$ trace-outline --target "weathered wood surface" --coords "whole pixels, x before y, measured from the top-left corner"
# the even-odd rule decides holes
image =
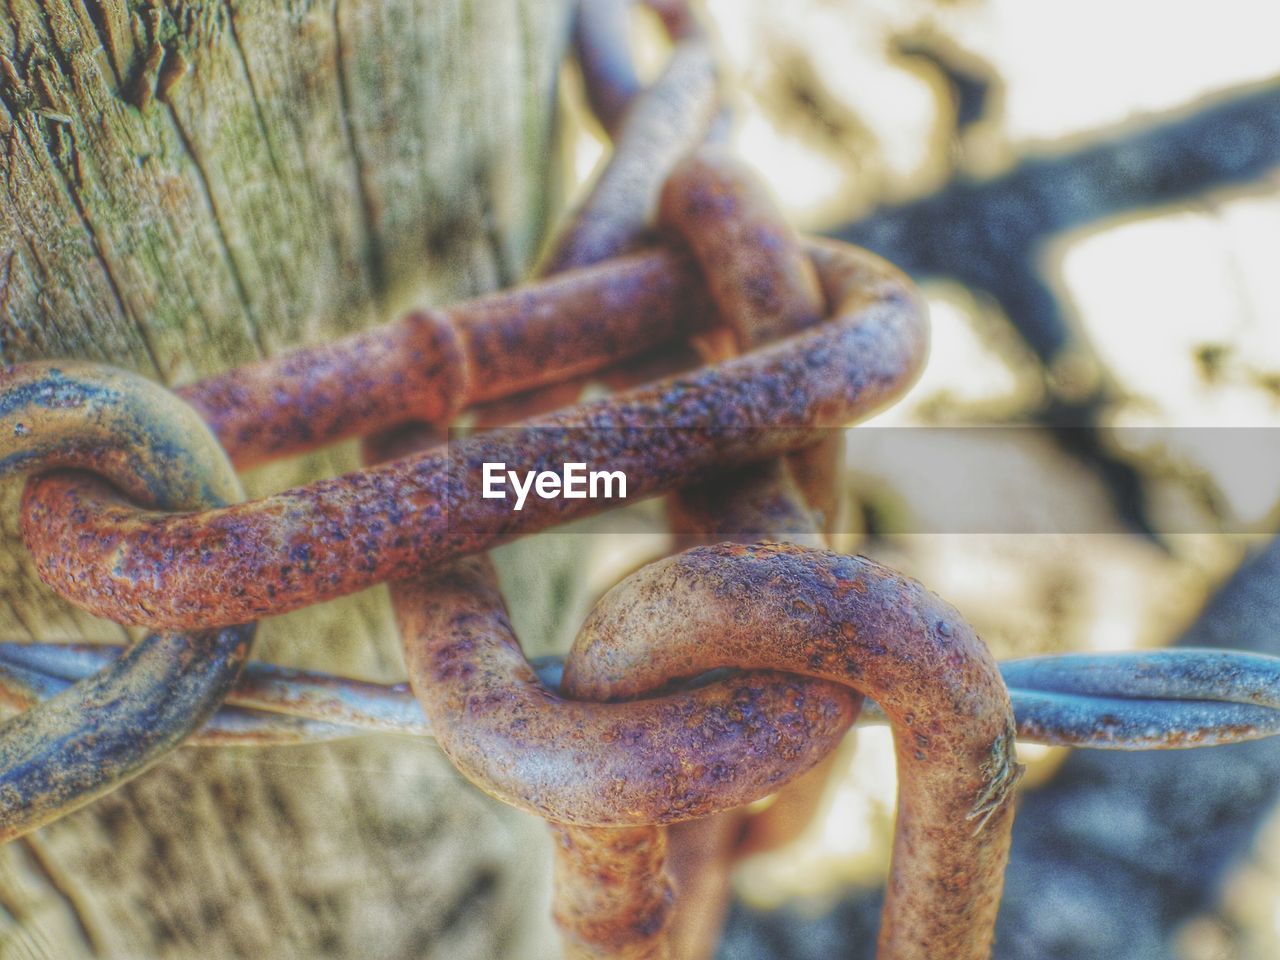
[[[558,65],[567,31],[568,0],[6,0],[0,7],[0,361],[74,356],[109,361],[174,384],[388,318],[405,303],[442,302],[513,280],[530,260],[543,228]],[[548,945],[541,825],[475,795],[430,745],[382,736],[329,747],[207,752],[185,750],[108,799],[0,851],[0,957],[535,957]],[[258,652],[266,658],[389,679],[402,672],[382,589],[263,624]],[[60,604],[37,580],[15,535],[17,489],[0,490],[0,636],[119,640],[120,629]],[[245,478],[252,494],[355,465],[349,447]]]

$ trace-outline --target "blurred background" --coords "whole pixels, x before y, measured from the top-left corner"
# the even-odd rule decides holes
[[[909,270],[923,286],[932,314],[934,344],[926,373],[904,401],[860,428],[850,453],[837,548],[870,555],[919,578],[962,610],[1000,658],[1077,649],[1114,650],[1187,642],[1280,651],[1280,560],[1268,542],[1280,516],[1280,272],[1280,6],[1260,0],[1216,4],[903,0],[708,0],[703,10],[721,50],[734,109],[733,147],[754,166],[801,229],[858,241]],[[1079,755],[1026,745],[1018,750],[1029,766],[997,957],[1268,958],[1280,955],[1280,820],[1271,814],[1280,781],[1280,746],[1261,744],[1161,756]],[[797,844],[746,862],[735,877],[738,900],[720,956],[800,958],[871,954],[878,896],[889,858],[895,786],[889,731],[869,728],[850,737],[819,818]],[[660,513],[643,505],[629,514],[635,533],[592,531],[592,522],[499,551],[508,594],[530,653],[563,652],[592,601],[622,574],[666,549]],[[884,437],[918,427],[1019,427],[969,434],[966,455],[985,461],[979,477],[950,484],[951,497],[977,503],[990,528],[955,533],[936,478]],[[564,202],[591,179],[608,148],[583,107],[579,78],[570,66],[562,77]],[[639,58],[654,73],[666,58],[660,29],[638,12]],[[558,565],[528,562],[554,549]]]

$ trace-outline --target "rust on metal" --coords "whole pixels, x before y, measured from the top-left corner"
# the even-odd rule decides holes
[[[654,208],[668,172],[682,156],[702,144],[714,126],[721,103],[714,57],[707,38],[688,16],[683,3],[664,4],[668,28],[677,31],[672,54],[661,75],[640,96],[632,96],[615,116],[606,117],[605,123],[615,125],[613,151],[579,208],[571,215],[541,269],[547,273],[599,263],[633,249],[649,228]],[[617,43],[610,42],[608,56],[622,52]],[[582,62],[589,68],[598,58],[590,54]],[[616,20],[617,12],[605,10],[605,17]]]
[[[488,562],[470,557],[446,569],[391,584],[410,680],[442,748],[460,770],[500,799],[556,822],[592,826],[644,825],[685,820],[749,802],[811,766],[838,741],[856,716],[856,698],[825,682],[768,673],[741,676],[677,694],[628,703],[594,704],[564,699],[543,685],[521,653]]]
[[[669,956],[667,933],[677,893],[666,871],[668,834],[665,830],[650,827],[608,828],[571,827],[552,823],[555,895],[553,917],[565,937],[565,960],[647,960]]]
[[[715,321],[693,263],[677,255],[651,250],[612,261],[587,272],[577,272],[443,308],[413,312],[397,322],[336,341],[231,370],[177,390],[208,423],[238,467],[245,467],[413,420],[445,422],[460,409],[598,371],[624,359],[677,341]]]
[[[583,500],[539,500],[514,514],[503,501],[459,495],[457,473],[483,461],[522,464],[533,470],[570,461],[609,463],[629,476],[629,494],[642,497],[708,478],[720,470],[778,455],[821,439],[824,427],[843,425],[894,400],[913,381],[923,361],[926,338],[922,306],[908,281],[897,270],[865,251],[834,242],[805,242],[833,311],[832,319],[787,340],[718,364],[458,443],[258,500],[200,513],[172,514],[142,510],[97,479],[50,474],[34,477],[25,492],[22,531],[41,577],[72,603],[121,623],[179,628],[238,623],[330,599],[600,509],[600,504]],[[654,252],[670,264],[678,255]]]
[[[781,339],[818,324],[827,310],[827,302],[811,260],[805,255],[800,239],[755,173],[721,146],[706,145],[687,157],[674,169],[663,188],[659,209],[660,222],[691,249],[703,272],[705,282],[731,337],[720,344],[708,343],[708,355],[714,360]],[[834,530],[844,446],[842,432],[836,428],[815,444],[790,453],[786,463],[809,508],[816,513],[819,529]],[[802,528],[790,525],[759,529],[760,534]],[[748,528],[722,524],[711,529],[734,531]]]
[[[249,655],[252,625],[189,633],[150,633],[120,657],[69,689],[40,702],[0,726],[0,841],[14,838],[83,805],[136,776],[201,727],[217,708]],[[193,411],[162,388],[136,375],[84,363],[31,363],[0,370],[0,472],[50,471],[42,475],[76,484],[81,474],[58,472],[70,468],[106,477],[136,500],[159,509],[193,510],[239,499],[239,482],[214,438]]]
[[[780,668],[848,683],[864,693],[903,697],[895,716],[901,778],[899,844],[882,926],[881,957],[979,957],[989,951],[1008,846],[1013,807],[1006,802],[1019,770],[1013,755],[1013,715],[998,672],[983,646],[952,611],[932,607],[919,587],[876,568],[834,574],[828,565],[834,556],[790,544],[706,547],[648,567],[611,591],[593,610],[566,663],[562,689],[575,698],[630,700],[715,668]],[[818,323],[824,303],[815,274],[794,237],[749,177],[735,164],[705,148],[677,169],[664,192],[662,218],[688,241],[708,278],[713,299],[746,348]],[[592,898],[602,876],[612,897],[604,911],[616,921],[601,931],[591,911],[559,911],[559,917],[582,956],[609,955],[624,941],[635,956],[667,956],[667,931],[654,919],[652,890],[663,887],[656,829],[620,838],[608,830],[560,830],[575,855],[561,864],[562,899]],[[725,510],[753,512],[748,529],[764,533],[770,521],[805,510],[782,462],[776,460],[721,477],[717,497],[676,503],[686,530],[707,532]],[[852,613],[859,608],[894,624],[888,627]],[[938,634],[952,648],[945,659],[936,652]],[[955,693],[957,683],[970,687],[967,703]],[[728,589],[738,565],[743,582]],[[960,728],[949,745],[945,729]]]
[[[747,349],[786,337],[822,322],[826,306],[814,265],[805,254],[798,235],[784,219],[756,176],[722,147],[704,146],[677,164],[660,193],[659,222],[677,233],[680,241],[689,247],[702,270],[704,282],[725,321],[736,334],[741,348]]]
[[[900,784],[895,860],[881,933],[881,957],[985,957],[989,949],[1012,822],[1011,789],[1017,779],[1012,712],[998,669],[986,649],[955,610],[911,580],[867,560],[786,544],[726,545],[697,548],[645,568],[606,594],[590,614],[566,663],[565,690],[592,697],[628,698],[642,695],[671,681],[717,668],[772,669],[843,682],[876,700],[893,722]]]
[[[728,870],[749,816],[737,809],[684,824],[677,835],[667,838],[665,826],[636,828],[620,833],[616,829],[555,825],[558,859],[554,910],[572,956],[704,956],[728,899]],[[751,174],[716,147],[704,146],[679,163],[669,175],[661,197],[659,220],[694,252],[720,316],[727,322],[726,336],[705,338],[702,345],[707,358],[720,360],[819,323],[826,308],[814,269],[793,232]],[[780,459],[717,475],[712,496],[700,497],[712,484],[672,493],[669,499],[676,535],[711,537],[729,528],[752,540],[779,530],[803,532],[817,545],[811,516]],[[674,882],[682,894],[677,906],[656,911],[655,891],[669,889]],[[670,862],[662,853],[670,844],[675,854]],[[585,691],[565,688],[579,700]]]

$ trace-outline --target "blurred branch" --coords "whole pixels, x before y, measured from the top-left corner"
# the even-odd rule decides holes
[[[1027,157],[1006,174],[982,181],[958,176],[934,194],[899,205],[882,208],[861,220],[832,232],[837,237],[869,248],[919,277],[949,277],[992,296],[1048,367],[1065,348],[1080,345],[1064,320],[1056,298],[1040,278],[1036,262],[1045,241],[1064,231],[1142,209],[1188,200],[1212,189],[1255,180],[1280,164],[1280,86],[1273,84],[1214,98],[1189,114],[1149,125],[1129,124],[1117,135],[1060,153]]]
[[[1115,391],[1093,349],[1066,319],[1061,305],[1039,269],[1045,243],[1060,233],[1128,213],[1193,199],[1213,189],[1253,181],[1280,165],[1280,86],[1271,83],[1211,98],[1192,110],[1155,124],[1128,124],[1117,134],[1054,154],[1029,156],[1006,174],[981,181],[959,176],[928,197],[880,209],[860,221],[834,231],[835,235],[873,250],[919,278],[951,278],[995,300],[1050,374],[1062,374],[1067,357],[1076,369],[1098,371],[1096,382],[1082,390],[1078,382],[1064,391],[1051,375],[1049,399],[1034,418],[1051,430],[1062,447],[1098,474],[1107,486],[1120,517],[1136,532],[1153,534],[1140,476],[1131,465],[1114,457],[1096,427]]]

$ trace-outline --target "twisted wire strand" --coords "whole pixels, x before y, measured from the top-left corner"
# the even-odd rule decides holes
[[[1001,662],[1000,671],[1009,689],[1020,742],[1091,749],[1126,750],[1174,749],[1242,742],[1280,734],[1280,657],[1202,649],[1181,649],[1117,653],[1052,655]],[[189,743],[194,746],[306,744],[379,732],[432,738],[431,726],[406,683],[382,684],[320,672],[297,670],[256,661],[251,662],[221,709]],[[117,645],[0,642],[0,704],[14,711],[53,696],[116,659],[125,648]],[[547,656],[531,663],[549,690],[558,690],[563,660]],[[857,723],[864,726],[888,723],[878,705],[868,700]]]

